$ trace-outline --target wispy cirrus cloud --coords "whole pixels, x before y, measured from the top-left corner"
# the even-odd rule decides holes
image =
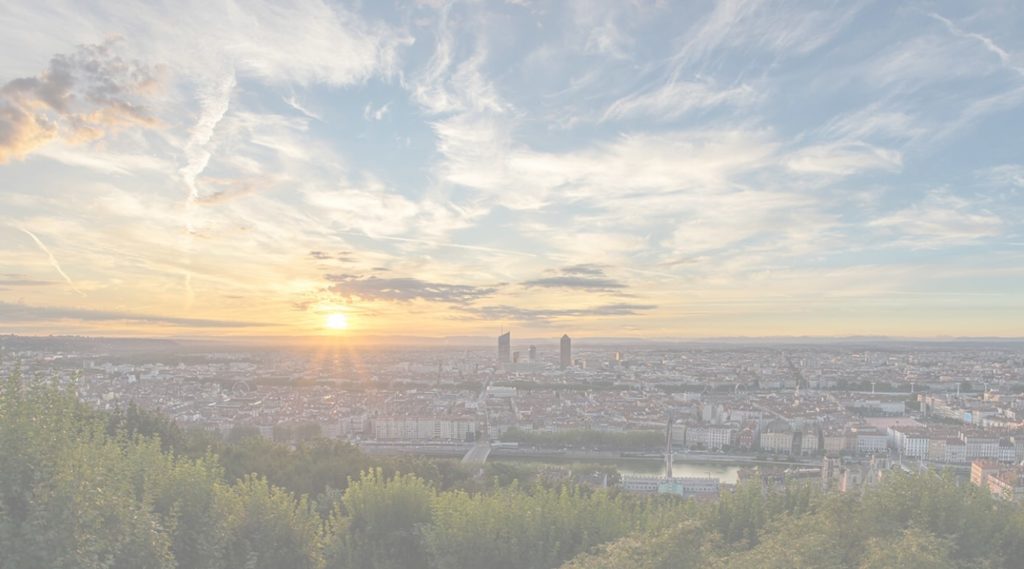
[[[0,275],[0,287],[29,287],[50,286],[58,283],[51,281],[39,280],[26,278],[26,276],[14,274],[8,274],[4,275]]]
[[[880,147],[858,141],[841,141],[806,147],[795,152],[787,158],[786,165],[790,170],[800,173],[845,176],[864,171],[879,170],[898,171],[902,166],[902,154],[898,151]]]
[[[982,178],[991,183],[1001,186],[1009,186],[1013,187],[1024,188],[1024,165],[1018,164],[1003,164],[986,169],[979,173]]]
[[[970,200],[955,195],[944,189],[933,191],[924,199],[905,208],[888,214],[870,222],[869,226],[889,235],[890,245],[911,247],[917,249],[931,249],[954,245],[967,244],[997,237],[1005,227],[1005,222],[998,214]]]
[[[601,119],[605,120],[644,117],[662,120],[674,120],[691,111],[712,108],[722,105],[743,105],[752,103],[757,97],[755,90],[751,86],[744,84],[733,87],[720,88],[708,81],[673,81],[653,90],[635,93],[617,100],[606,109]]]
[[[928,15],[940,22],[955,36],[972,40],[979,42],[985,49],[993,54],[1005,65],[1020,74],[1024,75],[1024,67],[1014,65],[1013,58],[1009,52],[1001,47],[991,38],[979,33],[966,31],[949,19],[935,12],[932,12]]]
[[[57,273],[61,276],[71,289],[80,295],[84,296],[86,294],[80,290],[68,274],[64,271],[56,257],[52,252],[39,238],[35,233],[24,228],[20,227],[18,229],[28,236],[35,244],[47,257],[49,263]]]
[[[7,322],[11,323],[76,321],[91,322],[121,322],[190,328],[242,328],[271,326],[267,323],[199,318],[185,318],[154,314],[145,314],[125,311],[25,305],[0,301],[0,316]]]
[[[83,307],[146,306],[146,314],[188,315],[250,314],[262,322],[288,321],[295,331],[322,326],[322,311],[344,309],[355,326],[383,330],[400,320],[464,331],[488,329],[488,318],[545,326],[653,329],[665,334],[783,322],[808,331],[891,322],[886,315],[851,310],[835,297],[879,307],[904,300],[893,295],[942,286],[1003,295],[993,266],[1019,263],[1021,188],[1012,146],[1001,144],[1019,121],[1024,95],[1018,27],[1024,12],[1012,2],[989,8],[760,0],[701,3],[583,1],[552,6],[491,3],[340,4],[319,0],[249,2],[244,13],[230,2],[141,3],[128,10],[63,0],[37,4],[18,0],[0,14],[0,84],[22,76],[48,85],[19,93],[58,130],[23,161],[9,158],[0,171],[0,223],[29,227],[60,257],[60,267],[90,293]],[[43,98],[61,85],[47,78],[52,55],[102,43],[107,34],[122,36],[112,53],[158,75],[161,88],[118,93],[154,121],[117,124],[96,140],[74,143],[72,124]],[[16,230],[0,225],[0,265],[26,275],[46,275],[48,259]],[[7,285],[5,292],[40,306],[56,305],[62,286]],[[76,114],[92,108],[87,84],[75,79]],[[928,259],[910,271],[894,266],[928,248]],[[146,323],[111,320],[100,326],[142,328]],[[956,288],[967,273],[985,282]],[[185,273],[193,292],[182,304]]]

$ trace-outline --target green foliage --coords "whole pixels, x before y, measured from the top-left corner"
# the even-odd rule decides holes
[[[612,498],[607,492],[583,493],[579,489],[566,487],[557,490],[538,488],[527,494],[514,484],[491,493],[473,495],[463,492],[448,492],[438,497],[434,508],[435,523],[425,529],[425,541],[438,569],[485,567],[496,569],[521,569],[554,567],[592,546],[619,537],[636,528],[636,520],[624,505],[625,500]]]
[[[910,527],[895,539],[875,539],[870,542],[868,550],[861,565],[861,569],[886,569],[897,567],[904,569],[955,569],[956,565],[950,558],[951,543],[947,540],[942,539],[929,532]]]
[[[824,495],[809,487],[794,486],[780,492],[764,492],[760,487],[743,485],[703,511],[701,545],[665,556],[671,547],[662,534],[631,536],[605,546],[598,554],[583,555],[566,565],[566,569],[643,568],[671,567],[691,562],[713,569],[858,569],[935,567],[940,569],[962,567],[1019,568],[1024,536],[1024,515],[1018,505],[996,502],[985,492],[930,473],[914,475],[891,471],[880,485],[869,489],[864,495]]]
[[[329,567],[379,569],[412,569],[429,567],[420,536],[423,527],[432,522],[432,504],[435,498],[435,491],[416,476],[396,474],[393,478],[386,478],[381,469],[366,471],[359,480],[350,484],[341,501],[341,509],[336,512],[332,522],[332,541],[329,551]]]
[[[687,521],[665,530],[660,531],[647,538],[634,534],[605,545],[595,552],[582,555],[563,566],[566,569],[695,569],[703,566],[704,552],[704,544],[708,543],[705,530],[696,521]]]
[[[883,482],[860,495],[823,494],[812,485],[791,485],[781,491],[766,491],[756,485],[743,485],[714,502],[702,503],[665,496],[643,497],[581,487],[523,483],[528,473],[500,462],[486,466],[477,481],[455,462],[414,458],[376,459],[347,444],[313,438],[293,448],[252,436],[226,442],[181,429],[159,416],[133,408],[109,416],[81,406],[73,394],[41,385],[25,386],[16,374],[0,381],[0,569],[39,567],[62,569],[328,569],[536,569],[803,568],[872,569],[893,567],[950,569],[963,567],[1018,568],[1024,556],[1024,509],[994,499],[986,492],[931,473],[915,475],[889,472]]]
[[[251,476],[243,479],[222,496],[230,515],[228,519],[227,555],[228,567],[244,567],[248,569],[314,569],[322,566],[320,539],[321,535],[321,519],[312,511],[305,497],[296,500],[290,493],[270,485],[263,479]]]

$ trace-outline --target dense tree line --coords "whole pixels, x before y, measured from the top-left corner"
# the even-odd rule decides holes
[[[180,429],[162,417],[131,408],[110,416],[82,406],[72,394],[45,387],[27,387],[14,377],[0,381],[0,569],[39,567],[58,569],[219,569],[340,568],[381,569],[521,569],[821,567],[872,569],[882,567],[1018,567],[1024,556],[1024,518],[1019,507],[996,502],[985,493],[932,474],[894,475],[862,496],[822,494],[807,485],[772,493],[746,485],[714,502],[701,503],[665,497],[641,497],[571,485],[549,486],[532,482],[508,464],[489,467],[479,476],[450,461],[377,459],[343,443],[317,439],[292,447],[246,435],[232,441]]]
[[[1018,505],[995,501],[987,492],[970,485],[958,485],[953,478],[930,472],[915,474],[892,472],[879,485],[868,488],[864,494],[823,494],[808,486],[767,493],[755,486],[742,486],[700,512],[695,518],[683,520],[667,530],[642,536],[632,535],[605,544],[593,552],[584,553],[566,565],[563,569],[776,569],[780,569],[1003,568],[1019,568],[1024,557],[1024,512]]]
[[[485,468],[482,475],[461,468],[453,461],[431,461],[417,458],[379,459],[341,442],[316,440],[293,447],[246,435],[232,442],[180,429],[165,418],[133,408],[111,415],[94,412],[78,402],[74,394],[39,385],[28,387],[13,376],[0,384],[0,569],[34,567],[61,568],[224,568],[393,568],[476,567],[482,558],[510,567],[554,567],[593,546],[679,514],[687,507],[681,502],[636,499],[573,487],[549,488],[524,482],[527,478],[515,466],[498,464]]]

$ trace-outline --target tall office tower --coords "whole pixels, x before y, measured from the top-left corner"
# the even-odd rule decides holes
[[[672,461],[673,463],[673,450],[672,435],[673,419],[670,413],[667,421],[666,434],[665,467],[665,479],[673,479]]]
[[[570,366],[572,362],[571,349],[571,338],[566,334],[564,334],[561,339],[560,346],[560,367],[564,369]]]
[[[530,344],[528,354],[528,359],[530,363],[536,363],[537,359],[537,351],[536,346]]]
[[[506,332],[498,337],[498,364],[506,364],[511,363],[511,347],[510,332]]]

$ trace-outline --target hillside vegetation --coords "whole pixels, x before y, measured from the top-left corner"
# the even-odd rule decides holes
[[[0,384],[0,569],[48,568],[57,569],[278,569],[282,568],[437,569],[752,568],[1019,567],[1024,555],[1024,516],[1018,506],[994,502],[987,494],[932,474],[892,476],[862,496],[823,495],[807,485],[772,494],[747,485],[713,503],[693,503],[669,497],[641,497],[568,485],[546,486],[509,465],[489,465],[480,477],[452,462],[368,457],[350,445],[320,439],[293,448],[241,434],[224,441],[206,434],[182,430],[160,416],[133,409],[113,415],[97,413],[78,403],[74,394],[44,386],[26,386],[15,376]]]

